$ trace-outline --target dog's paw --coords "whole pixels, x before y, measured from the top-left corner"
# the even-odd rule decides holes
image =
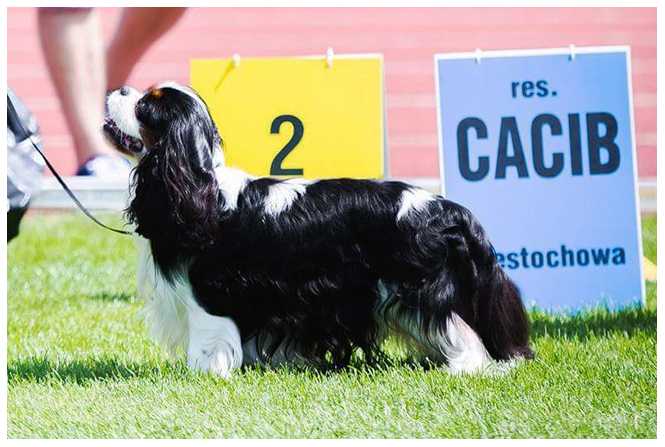
[[[189,346],[187,358],[188,366],[192,369],[217,375],[223,378],[228,378],[233,370],[238,367],[235,355],[231,346],[227,344],[221,344],[213,347]]]

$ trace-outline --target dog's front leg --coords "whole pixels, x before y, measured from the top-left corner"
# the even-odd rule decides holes
[[[243,356],[240,334],[234,321],[230,318],[210,315],[197,305],[192,305],[188,312],[189,332],[189,340],[187,356],[188,364],[191,368],[215,374],[225,378],[229,377],[232,370],[241,367]]]

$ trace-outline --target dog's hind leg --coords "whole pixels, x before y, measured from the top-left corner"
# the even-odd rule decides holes
[[[390,327],[397,329],[396,335],[406,341],[406,345],[413,347],[422,355],[435,362],[441,362],[446,364],[449,371],[454,374],[478,372],[491,363],[491,358],[477,333],[455,312],[451,312],[445,322],[435,329],[427,329],[422,325],[419,317],[414,315],[410,316],[402,315],[395,321],[390,322]]]
[[[458,313],[452,310],[445,312],[445,317],[436,319],[423,317],[425,310],[400,302],[400,297],[395,295],[396,289],[379,282],[378,289],[386,306],[380,306],[377,315],[383,335],[393,334],[403,341],[405,345],[413,349],[419,354],[435,362],[445,363],[452,374],[469,373],[481,370],[491,363],[491,358],[480,337],[472,327],[468,325]]]
[[[227,378],[233,369],[239,368],[242,364],[243,354],[240,334],[237,326],[231,318],[215,316],[207,313],[195,303],[188,307],[189,339],[187,354],[188,364],[191,368],[215,374]]]
[[[456,313],[452,312],[446,320],[444,330],[439,329],[432,331],[428,334],[427,341],[428,347],[441,355],[444,359],[450,371],[455,374],[464,373],[471,373],[481,370],[491,363],[491,358],[478,334]]]

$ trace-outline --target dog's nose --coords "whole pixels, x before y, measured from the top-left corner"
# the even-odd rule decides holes
[[[128,87],[126,86],[122,86],[119,91],[122,96],[126,96],[129,95],[130,91]]]

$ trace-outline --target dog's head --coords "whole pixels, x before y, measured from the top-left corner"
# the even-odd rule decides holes
[[[123,87],[110,93],[107,98],[107,113],[104,125],[105,134],[119,148],[136,156],[138,163],[133,175],[133,198],[127,211],[129,221],[137,225],[137,232],[154,243],[161,242],[168,244],[177,237],[182,250],[212,243],[218,222],[221,198],[213,167],[223,162],[220,137],[205,103],[192,89],[169,81],[151,88],[144,92],[128,87]]]
[[[120,88],[109,93],[106,102],[106,115],[103,128],[108,139],[121,151],[135,156],[140,159],[152,151],[162,148],[182,146],[186,155],[190,156],[204,164],[213,157],[216,162],[221,153],[221,139],[208,110],[207,106],[200,96],[191,88],[172,82],[165,82],[142,92],[127,86]]]

